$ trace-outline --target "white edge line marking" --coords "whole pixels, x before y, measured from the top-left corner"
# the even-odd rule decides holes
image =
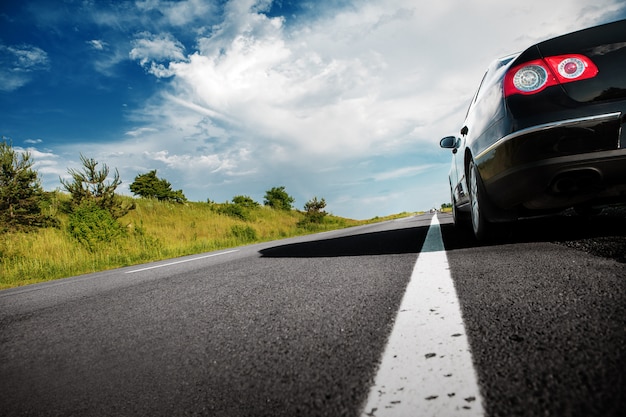
[[[129,274],[154,269],[170,266],[183,263],[190,262],[217,256],[238,252],[238,250],[231,250],[223,252],[216,253],[198,257],[172,262],[166,263],[134,270],[125,272],[127,274]]]
[[[407,416],[483,416],[484,412],[475,371],[457,297],[444,248],[438,218],[434,215],[423,246],[418,257],[401,304],[378,370],[361,415],[370,417]]]

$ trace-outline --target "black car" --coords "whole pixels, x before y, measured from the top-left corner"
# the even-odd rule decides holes
[[[449,175],[454,221],[459,224],[470,219],[476,237],[481,240],[491,237],[500,230],[503,222],[511,222],[523,217],[559,212],[572,207],[581,212],[590,212],[605,205],[626,203],[626,19],[568,34],[538,43],[519,53],[496,60],[489,67],[469,107],[459,137],[449,136],[442,139],[439,146],[452,150],[452,165]]]

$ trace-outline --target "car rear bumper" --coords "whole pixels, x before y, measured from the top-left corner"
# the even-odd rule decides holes
[[[552,210],[585,204],[626,202],[626,118],[623,112],[612,112],[605,114],[553,122],[518,131],[503,138],[475,157],[487,193],[492,203],[501,209],[523,208],[531,210]]]

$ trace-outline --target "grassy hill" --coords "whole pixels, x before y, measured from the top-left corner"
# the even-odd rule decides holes
[[[80,240],[68,233],[69,216],[60,209],[68,196],[57,193],[46,210],[48,214],[58,219],[60,224],[58,228],[43,228],[30,233],[18,232],[0,234],[0,289],[7,288],[159,260],[228,248],[248,244],[358,225],[408,215],[407,213],[364,221],[358,221],[327,215],[321,224],[304,223],[305,214],[295,210],[288,211],[276,210],[263,206],[241,209],[231,204],[195,203],[178,204],[126,197],[136,208],[117,221],[121,226],[114,236],[109,236],[105,239]]]

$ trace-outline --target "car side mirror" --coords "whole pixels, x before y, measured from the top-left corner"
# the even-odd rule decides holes
[[[446,149],[452,149],[452,152],[455,153],[457,152],[457,149],[460,143],[460,141],[457,137],[453,136],[449,136],[442,138],[440,142],[440,147]]]

